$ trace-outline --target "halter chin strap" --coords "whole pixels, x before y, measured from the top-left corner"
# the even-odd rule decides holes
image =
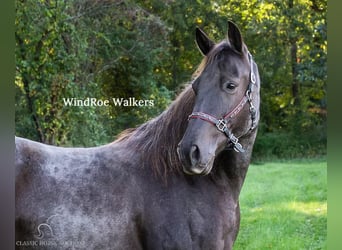
[[[233,145],[233,149],[237,152],[245,152],[245,151],[239,141],[238,137],[236,137],[228,127],[228,121],[238,115],[243,108],[246,103],[248,102],[250,106],[249,110],[250,112],[252,124],[248,132],[252,130],[256,127],[256,115],[257,111],[253,104],[252,99],[252,95],[254,88],[256,84],[256,78],[253,67],[253,58],[249,51],[248,56],[250,63],[250,82],[247,88],[246,92],[244,96],[235,108],[221,117],[222,118],[217,118],[209,114],[202,112],[194,112],[189,115],[188,119],[200,119],[208,122],[216,126],[216,128],[227,136],[229,140],[228,143],[231,143]]]

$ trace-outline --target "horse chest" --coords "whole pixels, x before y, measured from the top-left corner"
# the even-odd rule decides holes
[[[231,249],[234,240],[236,236],[236,230],[239,220],[237,215],[238,205],[233,199],[229,192],[221,192],[207,187],[207,193],[205,189],[197,190],[192,190],[192,192],[177,190],[179,192],[170,191],[169,195],[160,196],[156,196],[154,201],[149,201],[150,206],[145,226],[145,243],[148,249]]]

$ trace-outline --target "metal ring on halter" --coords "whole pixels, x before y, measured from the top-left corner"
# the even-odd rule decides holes
[[[227,125],[227,122],[223,119],[219,119],[215,125],[216,125],[217,129],[221,132],[226,133],[224,132],[228,129]]]
[[[254,73],[255,72],[251,72],[251,81],[254,85],[256,82],[256,77]],[[251,67],[252,67],[252,66],[251,65]]]

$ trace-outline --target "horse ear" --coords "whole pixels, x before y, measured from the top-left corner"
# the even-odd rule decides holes
[[[230,43],[234,48],[236,50],[241,53],[242,53],[243,43],[243,41],[240,30],[239,29],[233,22],[229,21],[228,22],[228,39]]]
[[[200,28],[196,28],[196,40],[197,46],[198,46],[200,50],[203,55],[207,55],[212,48],[215,44],[214,42],[210,40],[210,39]]]

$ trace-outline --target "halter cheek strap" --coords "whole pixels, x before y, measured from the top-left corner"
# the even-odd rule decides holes
[[[257,111],[252,101],[252,95],[254,88],[255,83],[256,85],[256,78],[253,67],[253,60],[252,56],[248,51],[248,56],[250,63],[250,82],[247,88],[246,92],[244,96],[237,105],[234,109],[222,116],[222,118],[217,118],[209,114],[202,112],[194,112],[189,115],[188,119],[200,119],[215,125],[218,130],[223,133],[229,138],[228,143],[231,143],[233,145],[233,149],[237,152],[245,152],[245,151],[240,143],[238,137],[236,137],[228,127],[228,121],[238,115],[248,101],[250,106],[249,110],[250,112],[252,124],[249,131],[253,130],[256,126],[257,121],[256,118]]]

